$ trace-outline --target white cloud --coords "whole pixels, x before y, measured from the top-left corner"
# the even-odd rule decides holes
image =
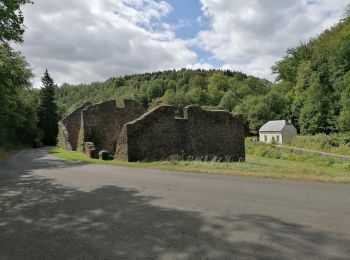
[[[177,24],[169,24],[162,21],[173,9],[166,1],[158,0],[62,0],[58,1],[36,0],[34,5],[27,5],[24,9],[26,31],[23,45],[18,47],[28,59],[37,76],[34,82],[38,82],[46,67],[57,83],[82,83],[105,80],[112,76],[169,69],[190,68],[210,69],[221,60],[224,65],[220,68],[241,71],[252,75],[273,79],[270,67],[284,55],[287,48],[294,47],[328,28],[339,20],[348,1],[340,0],[197,0],[202,2],[203,17],[196,17],[201,26],[208,25],[208,29],[199,32],[195,38],[185,41],[176,37],[176,31],[189,24],[187,20],[182,20]],[[207,57],[202,50],[211,53],[213,57]],[[199,50],[198,55],[195,50]]]
[[[280,58],[284,55],[287,48],[294,47],[302,42],[306,42],[309,38],[317,35],[327,28],[339,21],[346,3],[344,0],[322,0],[316,1],[294,0],[201,0],[203,8],[204,15],[210,18],[211,22],[211,28],[198,34],[196,41],[197,45],[212,53],[215,58],[223,61],[225,64],[222,68],[238,70],[261,77],[272,79],[270,67]]]
[[[176,38],[174,32],[167,25],[162,26],[161,19],[171,11],[171,6],[164,1],[146,0],[65,0],[56,1],[36,0],[34,5],[24,6],[25,24],[28,28],[25,34],[23,45],[18,47],[27,58],[33,68],[38,80],[47,67],[57,83],[81,83],[107,79],[108,77],[133,73],[185,67],[188,64],[197,63],[197,54],[186,47],[186,42]]]
[[[196,63],[194,64],[190,64],[185,67],[188,69],[194,69],[192,70],[200,69],[207,70],[214,69],[213,65],[209,63]]]

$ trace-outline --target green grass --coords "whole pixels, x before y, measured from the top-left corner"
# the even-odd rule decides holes
[[[344,155],[350,155],[350,134],[332,134],[328,135],[322,134],[311,136],[298,136],[286,144],[287,145],[295,147],[308,149],[337,154]]]
[[[310,164],[310,166],[318,166],[343,169],[350,171],[350,161],[342,160],[338,158],[324,156],[314,153],[306,153],[302,154],[291,151],[276,148],[269,144],[267,144],[251,141],[251,139],[246,139],[246,150],[247,154],[252,155],[260,156],[261,157],[279,159],[279,160],[288,161],[302,162]]]
[[[294,160],[285,158],[273,158],[276,156],[265,156],[273,151],[270,151],[264,155],[258,155],[256,150],[252,152],[252,148],[248,145],[246,162],[235,163],[211,161],[171,161],[149,162],[137,162],[133,163],[117,161],[104,161],[89,158],[83,154],[75,152],[70,152],[59,149],[52,149],[51,152],[56,156],[64,159],[89,163],[104,164],[116,166],[133,167],[149,168],[180,171],[184,171],[198,173],[205,173],[225,175],[244,176],[250,176],[268,178],[321,181],[345,183],[350,183],[350,168],[348,162],[327,163],[321,164],[318,158],[303,161],[298,158]]]

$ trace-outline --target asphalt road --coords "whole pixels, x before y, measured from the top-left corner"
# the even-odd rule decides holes
[[[223,176],[95,165],[65,161],[49,155],[46,148],[21,151],[0,165],[0,259],[167,259],[350,259],[350,185]]]

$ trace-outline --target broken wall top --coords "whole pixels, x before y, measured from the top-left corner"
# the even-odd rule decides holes
[[[184,118],[179,118],[175,117],[175,108],[172,106],[159,106],[146,113],[137,119],[126,124],[123,129],[122,136],[117,148],[117,157],[123,160],[137,161],[140,160],[159,160],[169,158],[173,156],[191,158],[201,158],[206,156],[210,158],[216,157],[229,160],[244,160],[245,156],[244,145],[244,128],[243,115],[239,114],[236,115],[224,110],[216,110],[212,111],[204,110],[198,106],[191,105],[184,108]]]
[[[82,111],[82,123],[79,143],[81,145],[85,142],[93,142],[97,150],[107,150],[112,154],[114,154],[118,138],[121,130],[124,124],[140,116],[145,112],[145,108],[139,102],[132,100],[124,100],[124,107],[120,108],[116,106],[116,100],[111,100],[89,106]]]
[[[88,102],[86,102],[80,106],[60,121],[58,125],[59,125],[58,144],[59,147],[67,150],[71,150],[75,151],[77,149],[77,145],[78,139],[81,123],[81,112],[86,108],[92,105],[92,103]]]

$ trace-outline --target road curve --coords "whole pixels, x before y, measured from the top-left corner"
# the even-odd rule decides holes
[[[0,164],[0,260],[15,259],[217,259],[350,259],[350,185],[211,175],[97,165],[66,161],[56,158],[49,154],[46,148],[21,151]]]

